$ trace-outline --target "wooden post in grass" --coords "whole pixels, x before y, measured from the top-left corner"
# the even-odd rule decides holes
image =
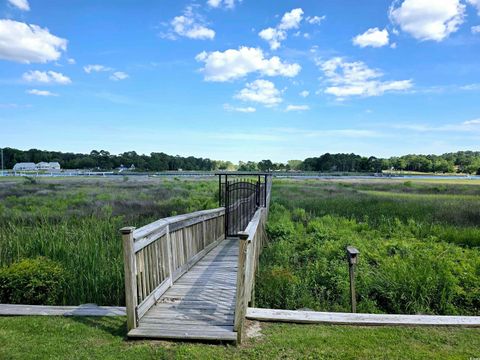
[[[356,313],[356,303],[355,280],[355,265],[357,264],[358,260],[359,250],[351,246],[346,247],[347,254],[347,258],[349,266],[350,283],[351,301],[351,311],[352,313]]]
[[[137,301],[137,287],[136,270],[134,246],[133,232],[135,228],[133,227],[125,227],[120,230],[122,237],[124,254],[125,285],[125,295],[127,319],[127,326],[129,331],[137,327],[137,321],[138,321],[136,313]]]

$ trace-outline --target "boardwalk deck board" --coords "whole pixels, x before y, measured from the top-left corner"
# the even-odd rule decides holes
[[[212,340],[235,341],[237,336],[233,329],[236,295],[237,262],[238,256],[238,238],[223,240],[209,252],[175,282],[146,313],[139,321],[138,327],[129,331],[128,336],[134,338],[182,339],[191,340]]]

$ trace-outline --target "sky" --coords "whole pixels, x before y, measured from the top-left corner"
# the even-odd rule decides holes
[[[30,148],[87,153],[93,149],[110,151],[115,154],[133,150],[139,153],[163,152],[173,155],[194,156],[233,161],[261,160],[284,161],[341,152],[386,157],[412,153],[435,154],[461,150],[480,150],[480,0],[312,0],[308,1],[224,0],[169,1],[125,0],[0,0],[0,147]]]

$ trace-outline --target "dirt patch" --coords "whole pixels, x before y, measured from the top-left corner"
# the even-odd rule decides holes
[[[257,339],[263,337],[261,323],[258,321],[247,321],[245,325],[245,333],[247,338],[250,339]]]

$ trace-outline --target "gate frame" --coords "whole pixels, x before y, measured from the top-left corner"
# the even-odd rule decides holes
[[[219,207],[225,207],[225,236],[237,236],[229,233],[228,221],[230,213],[228,201],[228,188],[230,179],[247,178],[257,177],[256,204],[256,208],[266,207],[267,203],[267,191],[269,180],[271,181],[272,176],[272,172],[258,172],[224,171],[215,173],[219,180]],[[260,195],[264,198],[260,200]],[[249,184],[253,184],[250,181]],[[263,192],[262,189],[262,184],[263,186]]]

